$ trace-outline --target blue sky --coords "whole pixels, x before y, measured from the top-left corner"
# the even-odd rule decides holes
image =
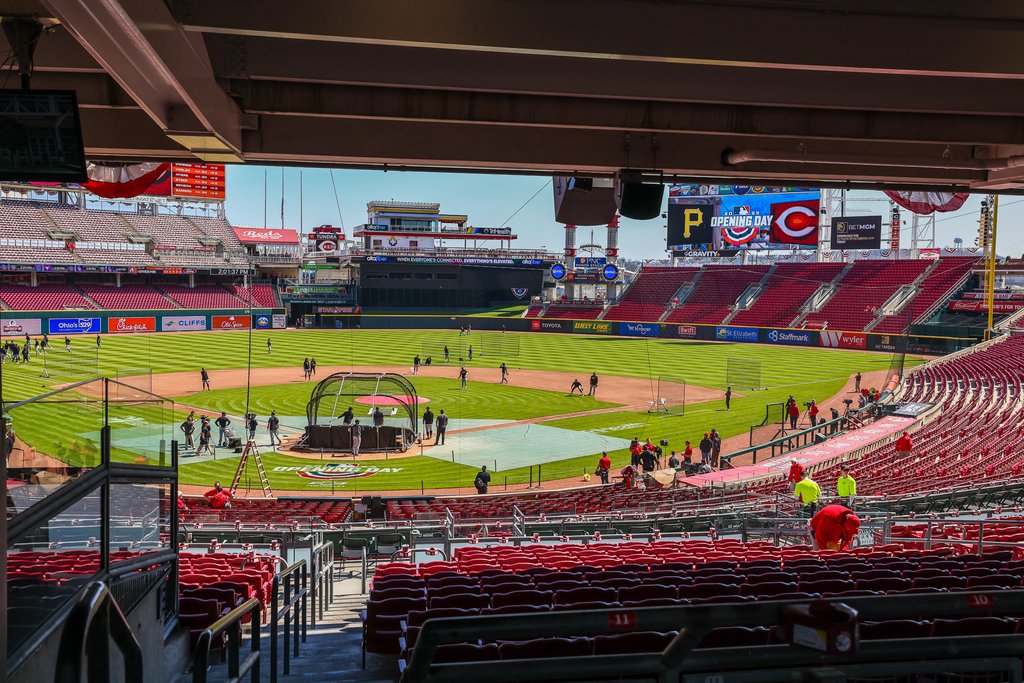
[[[339,199],[337,204],[328,169],[303,169],[302,174],[302,230],[321,224],[343,225],[350,234],[352,226],[365,222],[368,200],[438,201],[445,212],[469,214],[470,225],[492,227],[511,226],[519,237],[517,247],[544,247],[559,252],[564,244],[563,226],[555,221],[552,193],[548,178],[533,176],[334,170],[333,175]],[[229,221],[235,225],[260,226],[264,224],[264,171],[267,179],[266,204],[267,225],[281,227],[281,167],[228,166],[226,211]],[[621,223],[620,246],[622,255],[630,259],[664,258],[664,220],[636,221],[624,219]],[[981,196],[972,196],[959,212],[940,215],[936,226],[936,246],[952,245],[954,237],[963,237],[966,246],[974,243]],[[1020,256],[1024,250],[1024,237],[1016,228],[1024,217],[1024,197],[1001,197],[999,253]],[[285,227],[298,228],[300,220],[300,169],[284,168]],[[888,203],[870,200],[885,197],[880,193],[851,193],[847,213],[888,215]],[[578,242],[589,241],[589,228],[580,228]],[[596,242],[604,244],[604,229],[594,227]],[[909,229],[905,228],[902,240],[909,242]]]

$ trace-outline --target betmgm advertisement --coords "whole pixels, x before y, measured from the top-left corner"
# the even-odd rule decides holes
[[[667,245],[669,250],[680,252],[723,252],[719,255],[732,255],[741,250],[814,250],[818,245],[820,210],[820,191],[815,189],[786,187],[706,185],[675,185],[669,191]]]

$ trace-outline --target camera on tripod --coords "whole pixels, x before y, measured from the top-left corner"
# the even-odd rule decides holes
[[[805,407],[809,409],[811,407],[812,403],[813,402],[807,401],[804,402]]]
[[[661,439],[659,443],[661,447],[668,447],[669,443],[667,439]]]
[[[853,401],[852,399],[844,399],[843,402],[847,407],[848,408],[852,405]]]

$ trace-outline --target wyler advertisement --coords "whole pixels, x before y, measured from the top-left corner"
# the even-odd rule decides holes
[[[578,332],[592,334],[612,334],[612,323],[604,321],[573,321],[573,331]]]
[[[198,316],[162,316],[161,321],[161,330],[166,332],[183,331],[202,331],[207,329],[207,317],[200,315]]]
[[[102,332],[101,319],[97,317],[89,317],[85,318],[49,318],[49,334],[77,334],[98,333]]]
[[[659,336],[659,327],[657,324],[635,323],[619,323],[619,335],[630,336],[655,337]]]
[[[832,217],[830,244],[831,250],[869,250],[881,248],[882,216],[858,216],[856,217]]]
[[[729,327],[715,327],[715,339],[721,341],[749,342],[754,343],[759,342],[759,332],[758,328]]]
[[[761,334],[762,338],[761,341],[765,343],[787,345],[810,346],[816,345],[817,341],[817,333],[812,331],[783,329],[762,329]]]
[[[819,333],[819,342],[822,347],[852,349],[858,349],[862,350],[867,348],[867,333],[848,332],[828,330],[821,330]]]

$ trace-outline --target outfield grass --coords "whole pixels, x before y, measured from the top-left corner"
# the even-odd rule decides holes
[[[727,413],[719,401],[688,405],[685,417],[659,416],[623,411],[549,421],[548,425],[577,430],[592,430],[618,437],[667,438],[675,449],[686,437],[696,442],[705,430],[715,426],[724,437],[742,433],[763,419],[766,403],[781,401],[792,392],[802,401],[834,395],[851,374],[889,368],[890,355],[828,349],[570,335],[509,333],[520,341],[520,355],[504,358],[477,356],[469,367],[495,367],[504,359],[510,367],[648,378],[667,376],[684,379],[688,384],[724,389],[728,358],[761,360],[764,390],[734,397],[732,410]],[[468,342],[483,348],[482,333],[460,338],[457,331],[308,330],[304,331],[255,331],[251,334],[253,367],[300,366],[304,357],[315,357],[320,365],[408,365],[426,342],[433,344]],[[104,336],[98,362],[99,372],[110,377],[127,368],[152,367],[153,373],[244,368],[249,357],[249,332]],[[418,390],[455,417],[510,420],[555,415],[616,405],[589,399],[567,398],[559,392],[473,383],[463,392],[452,379],[417,377]],[[345,490],[386,490],[400,488],[470,486],[476,469],[428,457],[413,457],[394,462],[401,472],[355,480]],[[35,357],[29,366],[5,364],[0,371],[0,390],[5,401],[24,399],[81,377],[39,377],[43,365]],[[80,418],[54,417],[38,417],[39,425],[29,426],[26,413],[17,427],[20,438],[37,440],[41,448],[53,449],[90,431]],[[274,387],[253,387],[251,406],[263,416],[273,408],[282,414],[302,415],[312,384],[297,383]],[[244,412],[245,389],[228,389],[175,399],[188,404],[238,414]],[[182,482],[206,484],[213,479],[230,479],[236,461],[182,465]],[[579,475],[593,469],[596,457],[589,455],[544,464],[545,480]],[[289,473],[271,475],[276,487],[321,489]],[[498,472],[495,481],[526,482],[530,474],[527,467]],[[268,467],[308,465],[311,461],[282,455],[268,456]],[[72,339],[74,353],[96,354],[94,337]],[[625,453],[613,453],[615,466],[625,461]],[[273,354],[266,354],[266,339],[273,340]],[[922,361],[916,357],[906,357],[908,367]]]

